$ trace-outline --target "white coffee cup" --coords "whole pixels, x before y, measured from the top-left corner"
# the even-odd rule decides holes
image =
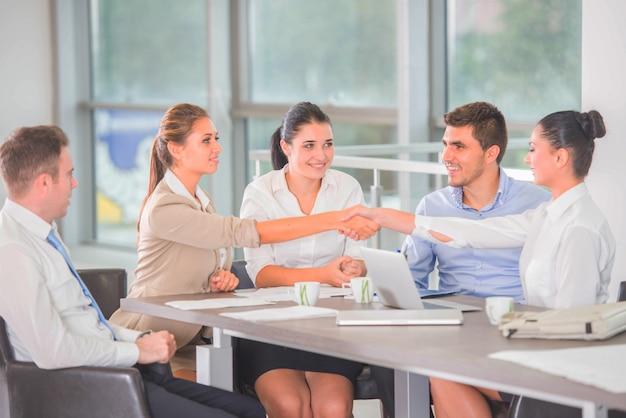
[[[491,297],[487,297],[485,300],[485,310],[491,324],[494,325],[498,325],[501,317],[503,314],[514,311],[514,300],[512,297],[495,296]]]
[[[359,277],[357,278],[352,278],[349,283],[343,283],[341,287],[351,287],[354,298],[357,303],[371,303],[374,291],[372,283],[370,277]]]
[[[313,306],[316,304],[319,297],[320,289],[320,282],[294,282],[295,297],[296,301],[299,305],[308,306]]]

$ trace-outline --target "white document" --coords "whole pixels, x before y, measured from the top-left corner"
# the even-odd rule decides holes
[[[238,307],[255,306],[270,305],[274,303],[263,299],[248,297],[235,297],[231,298],[221,298],[197,300],[182,300],[166,302],[166,305],[184,310],[205,309],[216,309],[230,307]]]
[[[295,295],[293,286],[280,286],[278,287],[273,287],[254,289],[246,289],[235,291],[237,295],[246,297],[257,298],[269,301],[277,302],[282,301],[293,301],[295,304]],[[351,294],[351,290],[348,288],[339,288],[326,285],[322,285],[320,288],[320,292],[319,299],[327,298],[337,296],[342,296]]]
[[[626,353],[626,344],[619,345],[599,346],[552,350],[538,350],[534,351],[524,350],[515,350],[495,352],[489,355],[490,358],[505,360],[548,373],[560,376],[577,382],[594,386],[613,393],[626,393],[626,363],[623,359]]]
[[[325,317],[334,317],[338,313],[334,309],[310,306],[297,306],[282,308],[271,308],[248,311],[241,312],[223,313],[219,314],[223,316],[252,321],[276,321]]]

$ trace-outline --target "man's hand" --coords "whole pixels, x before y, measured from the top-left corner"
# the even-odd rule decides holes
[[[227,270],[220,269],[210,280],[209,285],[211,292],[225,292],[232,291],[239,285],[239,280],[234,274]]]
[[[139,350],[138,364],[163,363],[167,363],[175,353],[176,349],[176,342],[174,336],[167,331],[160,331],[154,333],[141,335],[136,341]]]
[[[343,211],[341,221],[343,222],[341,227],[339,228],[339,232],[350,238],[357,240],[364,240],[374,235],[378,231],[380,230],[380,225],[368,218],[362,216],[358,213],[357,206]]]

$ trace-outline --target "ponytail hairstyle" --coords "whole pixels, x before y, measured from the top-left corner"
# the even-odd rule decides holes
[[[594,110],[584,113],[569,110],[571,111],[562,111],[553,113],[544,117],[538,124],[541,128],[544,136],[553,148],[557,150],[563,148],[567,149],[573,161],[574,174],[579,178],[583,178],[587,175],[592,162],[592,158],[595,147],[595,138],[601,138],[605,135],[606,131],[602,116],[598,111]]]
[[[147,193],[142,203],[137,224],[138,232],[142,213],[148,199],[154,191],[157,185],[163,178],[166,171],[172,164],[172,156],[169,151],[168,146],[169,141],[180,145],[184,144],[195,122],[204,118],[209,118],[209,114],[205,110],[198,106],[185,103],[180,103],[169,108],[161,120],[158,133],[155,137],[151,150],[149,182]]]
[[[280,170],[288,163],[288,159],[282,150],[279,141],[284,140],[287,144],[291,144],[294,137],[299,131],[301,126],[312,123],[327,123],[332,127],[331,119],[316,105],[309,102],[300,102],[289,108],[284,117],[281,125],[274,133],[271,138],[270,149],[271,147],[271,159],[274,170]]]

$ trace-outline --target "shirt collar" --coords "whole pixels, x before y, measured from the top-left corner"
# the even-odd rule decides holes
[[[487,211],[492,209],[501,204],[503,199],[506,194],[510,182],[510,178],[509,178],[501,167],[499,167],[499,183],[497,192],[493,202],[479,210],[482,211]],[[463,187],[451,187],[451,192],[452,198],[456,206],[461,209],[469,209],[469,207],[463,203]]]
[[[581,181],[581,183],[570,189],[554,200],[551,200],[546,209],[547,214],[550,219],[555,220],[559,218],[568,208],[578,200],[588,194],[588,190],[585,183]]]
[[[21,225],[27,230],[37,237],[46,240],[49,233],[53,229],[56,234],[57,226],[55,221],[50,224],[31,211],[6,197],[4,208],[3,210],[16,220]]]
[[[188,191],[180,180],[172,171],[168,169],[164,175],[164,179],[167,184],[174,193],[181,196],[186,197],[191,200],[198,209],[206,210],[206,209],[209,204],[209,198],[199,186],[196,187],[196,196],[200,201],[200,205],[196,200]]]
[[[288,190],[288,186],[286,182],[286,174],[289,169],[289,164],[286,164],[281,170],[283,175],[273,176],[271,184],[272,193],[282,190]],[[333,176],[325,175],[322,179],[321,187],[319,193],[321,193],[330,187],[338,188],[336,180]]]

